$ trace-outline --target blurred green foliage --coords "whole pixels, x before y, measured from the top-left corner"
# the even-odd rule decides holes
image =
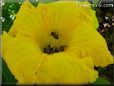
[[[5,3],[5,5],[3,5],[2,13],[2,17],[5,18],[2,24],[2,30],[8,31],[12,25],[15,18],[15,16],[18,11],[20,7],[20,4],[18,3]]]
[[[93,84],[96,85],[109,85],[110,83],[106,80],[100,77],[98,78],[97,79]]]
[[[96,10],[96,14],[99,22],[99,26],[98,30],[101,35],[106,39],[108,47],[111,53],[114,55],[113,48],[113,43],[114,45],[113,38],[113,33],[112,18],[113,15],[112,10],[114,8],[101,8],[97,7],[93,9]],[[23,0],[20,0],[21,2],[13,3],[7,3],[3,4],[2,11],[2,29],[3,31],[7,31],[8,32],[12,25],[14,20],[15,20],[16,14],[18,11],[21,5],[21,3],[23,1]],[[109,66],[102,68],[99,67],[95,68],[98,72],[99,70],[99,76],[100,76],[93,84],[97,85],[100,84],[106,84],[104,85],[111,83],[111,84],[114,83],[113,80],[113,67],[114,65],[109,65]],[[3,74],[2,77],[3,79],[3,83],[9,83],[7,82],[12,83],[12,82],[16,83],[17,81],[11,73],[6,64],[4,60],[2,62],[3,66],[2,64],[3,68],[2,66],[3,70],[2,69]],[[56,1],[54,0],[40,0],[36,1],[37,2],[32,2],[36,0],[30,0],[33,5],[36,6],[37,6],[38,2],[38,1],[40,2],[42,2],[46,3]],[[105,22],[106,23],[109,23],[111,27],[104,27]],[[93,3],[97,3],[100,1],[98,0],[93,0],[92,4]],[[108,17],[108,19],[104,18],[107,17]]]
[[[2,69],[3,67],[2,72],[2,79],[3,83],[8,83],[6,84],[11,83],[9,84],[13,83],[11,84],[16,84],[17,81],[11,73],[8,67],[3,59],[2,60]]]

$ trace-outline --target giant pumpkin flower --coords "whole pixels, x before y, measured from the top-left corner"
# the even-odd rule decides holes
[[[80,2],[66,1],[59,1],[51,3],[46,4],[40,3],[39,4],[36,8],[33,6],[27,1],[25,1],[20,8],[19,12],[17,13],[16,18],[9,32],[8,33],[4,32],[3,35],[3,57],[12,73],[18,81],[18,83],[23,83],[27,84],[32,83],[42,83],[63,84],[71,83],[78,84],[82,84],[94,82],[98,76],[98,72],[94,70],[94,66],[99,66],[103,67],[108,65],[112,63],[112,57],[109,51],[108,50],[106,43],[103,37],[97,32],[96,28],[98,27],[98,23],[96,18],[95,13],[90,7],[80,7],[76,4]],[[80,4],[86,4],[89,2],[83,2]]]

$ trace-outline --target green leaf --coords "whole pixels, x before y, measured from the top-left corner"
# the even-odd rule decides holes
[[[57,1],[55,0],[39,0],[39,2],[47,3]]]
[[[2,60],[2,80],[3,78],[2,83],[8,84],[9,83],[15,84],[17,81],[11,73],[7,65],[3,59]]]
[[[101,0],[93,0],[92,3],[93,4],[95,5],[91,7],[93,8],[91,9],[96,9],[97,8],[100,1]]]
[[[110,83],[106,80],[100,77],[96,78],[98,79],[92,84],[103,85],[109,85]]]
[[[2,12],[2,16],[5,20],[5,22],[2,22],[2,31],[7,31],[8,32],[12,25],[14,20],[11,20],[13,19],[9,17],[13,14],[12,13],[16,14],[18,11],[20,7],[20,4],[18,3],[5,3],[5,5],[3,5]]]
[[[97,4],[101,1],[99,0],[93,0],[94,1],[92,2]]]

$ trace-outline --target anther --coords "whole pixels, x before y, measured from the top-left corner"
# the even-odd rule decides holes
[[[59,39],[58,34],[57,32],[51,32],[51,36],[56,39]]]

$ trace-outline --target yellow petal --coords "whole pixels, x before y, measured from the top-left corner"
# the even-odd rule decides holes
[[[92,27],[86,24],[84,24],[80,25],[79,27],[77,27],[78,29],[72,31],[70,40],[69,41],[69,45],[68,52],[71,51],[73,51],[77,53],[78,51],[79,56],[82,58],[86,56],[87,57],[92,57],[93,60],[96,66],[100,66],[103,67],[113,63],[113,58],[111,54],[108,49],[105,39],[94,29],[93,28],[95,27]]]
[[[74,56],[72,59],[72,55],[70,55],[66,53],[61,53],[50,55],[43,54],[40,50],[37,44],[35,44],[35,42],[27,37],[25,37],[19,34],[15,37],[14,36],[13,40],[7,40],[9,39],[11,38],[6,32],[3,36],[3,38],[5,45],[10,45],[8,46],[7,47],[7,52],[5,49],[4,53],[5,52],[3,56],[5,60],[8,65],[9,69],[11,70],[12,74],[14,74],[16,79],[17,79],[19,84],[30,83],[28,84],[37,83],[80,83],[86,83],[95,81],[95,80],[97,77],[97,72],[93,70],[94,65],[91,59],[87,58],[88,59],[81,59],[75,58],[74,60]],[[83,74],[80,75],[81,70],[82,71],[84,71]],[[84,74],[87,72],[91,73],[88,75]],[[78,77],[79,75],[80,79],[78,79]],[[90,63],[89,65],[86,63]],[[8,42],[10,44],[7,44]],[[72,77],[75,76],[77,77]],[[7,41],[7,43],[5,42]],[[59,76],[58,74],[59,72]],[[4,47],[3,48],[4,50]]]
[[[38,23],[36,19],[35,8],[28,0],[25,0],[23,4],[22,2],[22,4],[19,11],[16,16],[16,19],[15,19],[13,24],[11,28],[8,33],[9,34],[15,36],[16,34],[21,32],[23,34],[27,36],[29,36],[35,39],[37,38],[35,37],[39,38],[39,34],[35,33],[38,32],[42,31],[38,29],[40,28],[39,24],[40,20]]]
[[[22,31],[24,29],[25,32],[25,29],[28,29],[27,30],[31,28],[29,28],[31,25],[32,29],[34,26],[32,25],[35,25],[30,23],[30,19],[34,22],[35,21],[34,18],[34,8],[31,4],[31,3],[27,1],[29,0],[25,0],[24,4],[23,2],[22,4],[18,13],[17,12],[16,18],[11,29],[10,28],[9,34],[16,35],[16,34],[18,31]],[[27,28],[22,28],[26,25],[28,25],[25,27]],[[21,27],[20,28],[20,26],[21,26]]]
[[[36,66],[40,63],[41,60],[42,62],[43,57],[42,59],[40,55],[42,55],[41,51],[38,44],[34,41],[28,37],[24,36],[23,36],[19,34],[15,37],[11,38],[11,36],[10,36],[6,33],[4,34],[3,35],[3,57],[12,73],[13,74],[14,74],[16,79],[17,79],[19,83],[33,83],[35,82],[34,78],[35,80],[35,70]]]
[[[94,69],[94,65],[91,59],[92,58],[77,59],[79,58],[72,58],[72,55],[70,55],[66,53],[57,53],[59,54],[55,54],[47,56],[41,66],[41,67],[38,68],[37,71],[36,83],[45,84],[70,84],[68,83],[77,84],[83,84],[95,81],[98,76],[96,71]]]
[[[41,47],[44,47],[45,43],[46,43],[48,38],[47,38],[48,36],[46,31],[45,30],[46,27],[45,26],[43,23],[43,20],[41,14],[36,12],[36,10],[28,0],[26,0],[22,5],[20,8],[19,12],[17,13],[16,18],[9,32],[7,33],[11,35],[16,35],[17,33],[21,33],[21,34],[29,37],[33,39],[39,44],[40,44]],[[43,41],[41,40],[44,39]]]
[[[61,33],[65,32],[63,33],[65,33],[70,30],[79,25],[81,24],[79,23],[85,23],[89,22],[90,26],[91,25],[95,24],[95,21],[93,24],[94,19],[93,21],[93,17],[95,20],[96,16],[95,18],[95,12],[92,11],[90,7],[80,7],[80,10],[79,7],[77,4],[79,2],[67,1],[57,1],[59,2],[55,2],[46,4],[39,3],[38,7],[36,8],[38,11],[38,15],[41,14],[44,21],[44,25],[46,26],[45,30],[50,32],[51,31],[57,31]],[[88,2],[83,3],[85,4]],[[98,22],[97,23],[98,25]]]

